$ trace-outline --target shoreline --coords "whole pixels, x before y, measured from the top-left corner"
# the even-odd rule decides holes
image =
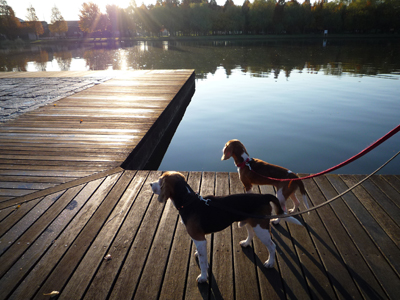
[[[32,41],[28,40],[0,41],[0,47],[9,46],[15,46],[17,43],[26,45],[28,44],[32,45],[53,44],[91,44],[117,42],[137,42],[150,41],[154,42],[161,41],[183,41],[187,42],[194,41],[274,41],[297,40],[317,40],[321,39],[325,40],[344,39],[342,40],[357,39],[400,39],[400,34],[395,33],[393,34],[330,34],[326,35],[320,34],[281,35],[212,35],[202,36],[154,37],[137,37],[131,38],[127,37],[117,38],[75,38],[53,39],[40,39]]]

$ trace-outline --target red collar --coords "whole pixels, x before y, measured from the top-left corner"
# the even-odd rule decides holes
[[[250,160],[250,158],[247,158],[245,161],[237,165],[235,165],[239,168],[241,168],[245,166]]]

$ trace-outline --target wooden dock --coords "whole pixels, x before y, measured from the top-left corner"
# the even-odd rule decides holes
[[[272,228],[273,239],[277,246],[277,258],[275,268],[266,270],[262,265],[269,253],[256,237],[251,247],[242,250],[238,242],[246,236],[245,228],[239,229],[235,224],[223,231],[209,236],[208,245],[210,269],[209,284],[196,284],[196,278],[200,271],[193,254],[194,246],[179,219],[178,214],[169,200],[166,205],[160,204],[152,193],[149,184],[158,178],[160,171],[144,171],[122,170],[113,174],[82,182],[75,186],[59,185],[59,191],[25,202],[19,207],[2,202],[0,214],[0,299],[50,299],[43,294],[60,291],[58,299],[290,299],[398,299],[400,295],[400,252],[399,248],[400,202],[400,176],[374,176],[362,185],[331,204],[301,217],[304,227],[283,223]],[[237,173],[191,172],[185,174],[194,190],[203,194],[231,194],[243,191]],[[304,182],[312,206],[326,201],[360,180],[364,176],[346,175],[328,175]],[[254,187],[253,192],[272,193],[271,187]],[[110,253],[111,260],[103,259]]]
[[[0,73],[0,78],[50,77],[54,78],[71,77],[106,77],[110,79],[102,83],[30,112],[26,113],[14,120],[0,124],[0,201],[29,194],[90,175],[106,172],[114,168],[134,169],[151,168],[152,164],[158,166],[169,142],[194,92],[194,70],[151,70],[146,71],[38,72],[10,72]]]
[[[399,299],[400,293],[400,175],[375,175],[360,186],[328,205],[299,218],[305,226],[282,223],[272,228],[273,239],[277,246],[277,257],[274,269],[265,269],[262,265],[268,255],[266,248],[256,237],[250,247],[242,249],[238,242],[246,237],[246,230],[238,228],[237,224],[208,237],[209,283],[197,285],[196,278],[200,271],[193,254],[195,248],[171,202],[161,205],[149,187],[163,172],[143,170],[150,161],[158,161],[180,119],[194,90],[194,71],[166,71],[101,72],[96,75],[112,76],[110,80],[23,115],[0,126],[0,299],[50,299],[53,291],[60,292],[54,299],[344,299]],[[192,188],[201,194],[227,195],[244,192],[237,173],[183,172]],[[365,177],[361,175],[327,175],[304,181],[311,207],[332,198]],[[46,72],[46,76],[93,76],[94,72]],[[253,193],[276,193],[270,186],[254,186]],[[6,76],[45,76],[41,73],[0,74],[0,78]]]

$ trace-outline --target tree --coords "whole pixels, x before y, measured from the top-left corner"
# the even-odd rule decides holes
[[[79,23],[80,29],[84,32],[91,34],[91,33],[105,31],[107,27],[108,23],[107,16],[101,14],[99,7],[95,4],[91,2],[87,3],[86,2],[82,4],[82,8],[80,11],[80,19]]]
[[[250,29],[256,33],[267,33],[273,31],[273,20],[275,5],[276,4],[274,0],[267,1],[263,0],[254,0],[253,4],[250,6],[249,17],[249,21]]]
[[[301,33],[301,30],[300,25],[302,21],[302,15],[303,11],[301,6],[300,5],[296,0],[292,0],[292,1],[286,3],[284,7],[284,11],[283,22],[286,32],[293,34],[294,33]]]
[[[193,33],[197,35],[201,34],[204,35],[208,34],[211,30],[212,28],[212,24],[211,11],[212,10],[208,9],[208,3],[196,4],[198,3],[190,4],[190,28],[192,32]]]
[[[53,33],[59,35],[59,36],[65,34],[68,30],[68,25],[66,21],[64,19],[59,10],[55,5],[52,9],[51,22],[51,24],[49,24],[49,30]]]
[[[0,34],[2,34],[9,38],[13,39],[17,37],[20,31],[22,26],[18,19],[15,16],[13,9],[9,6],[8,5],[6,0],[0,0]]]
[[[27,8],[27,13],[26,17],[28,22],[27,22],[25,26],[28,30],[29,32],[33,33],[37,36],[38,36],[44,33],[44,30],[41,22],[39,22],[39,20],[36,14],[36,12],[32,5],[29,5],[31,6]]]

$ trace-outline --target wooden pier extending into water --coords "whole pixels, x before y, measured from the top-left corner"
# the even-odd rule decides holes
[[[111,150],[103,151],[108,163],[82,163],[59,150],[29,149],[9,148],[10,154],[2,154],[0,158],[0,189],[23,189],[22,185],[32,182],[32,178],[46,178],[45,168],[38,174],[36,167],[14,175],[23,166],[40,166],[35,157],[53,157],[42,161],[57,161],[58,154],[66,163],[49,164],[45,166],[66,166],[66,169],[48,168],[49,178],[67,178],[22,195],[11,195],[0,200],[0,299],[49,299],[52,291],[61,292],[56,299],[305,299],[399,299],[400,292],[400,175],[375,175],[360,186],[329,205],[299,217],[304,226],[282,223],[272,228],[273,239],[277,246],[277,257],[274,269],[265,269],[262,265],[269,253],[256,237],[250,247],[242,249],[238,242],[246,237],[246,230],[234,225],[208,237],[208,252],[210,268],[208,284],[196,284],[196,278],[200,271],[194,256],[194,247],[172,203],[160,204],[148,185],[161,175],[162,171],[130,170],[121,167],[132,149],[123,155],[111,156]],[[237,173],[209,172],[183,172],[193,189],[203,195],[209,194],[222,195],[244,192]],[[365,175],[327,175],[304,181],[311,206],[324,202],[361,180]],[[100,132],[96,132],[89,125],[105,124],[108,118],[96,123],[94,115],[85,117],[81,125],[88,119],[89,126],[79,134],[89,134],[90,139],[80,138],[85,147],[76,149],[80,157],[90,153],[90,145],[99,145],[96,139],[108,141]],[[11,126],[11,121],[0,126],[2,148],[7,135],[12,137],[16,133],[29,136],[32,132],[27,125]],[[60,104],[66,111],[56,114],[66,121],[65,128],[78,128],[74,118],[69,118],[68,107]],[[96,86],[102,94],[112,96],[124,88],[115,89],[109,81],[109,88],[114,91],[108,94],[106,85]],[[253,193],[274,193],[273,188],[266,186],[254,186]],[[34,110],[27,118],[45,124]],[[18,145],[17,140],[7,143],[9,147]],[[57,108],[57,104],[40,110]],[[36,136],[37,142],[36,147],[43,147]],[[75,172],[75,175],[65,176],[68,172]],[[90,170],[97,164],[103,167]],[[45,118],[55,118],[42,113]],[[53,133],[46,136],[53,140]],[[16,159],[6,163],[4,159]],[[114,157],[118,164],[112,164]],[[103,259],[109,254],[111,259]]]

